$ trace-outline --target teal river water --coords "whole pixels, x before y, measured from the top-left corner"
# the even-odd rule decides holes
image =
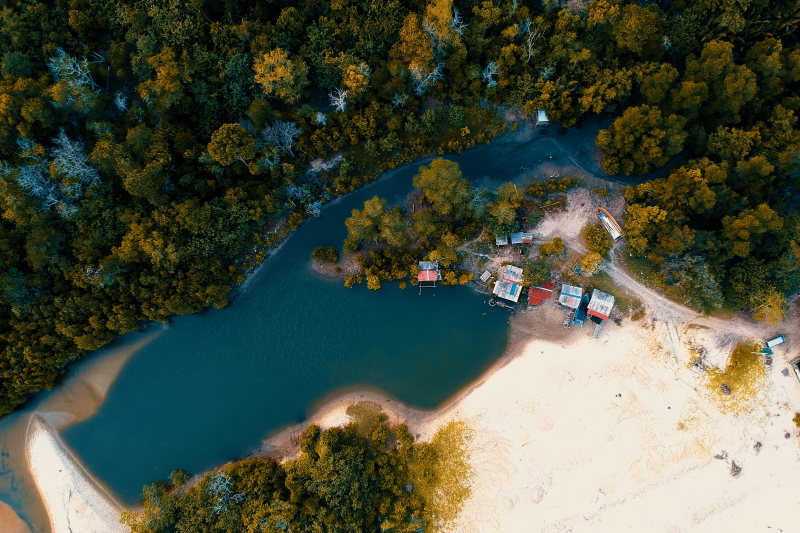
[[[327,279],[311,269],[309,254],[316,245],[340,246],[346,232],[343,222],[352,209],[376,194],[398,204],[410,190],[419,162],[385,174],[381,180],[325,207],[321,217],[306,222],[258,271],[229,308],[176,318],[163,334],[132,356],[118,377],[96,415],[63,431],[63,438],[85,465],[126,503],[136,503],[145,482],[165,478],[176,468],[199,472],[249,452],[267,436],[285,425],[303,421],[318,400],[342,388],[362,386],[377,388],[411,406],[434,408],[486,369],[503,351],[507,342],[509,313],[485,305],[486,297],[462,287],[442,287],[420,293],[414,287],[404,291],[389,283],[381,291],[369,291],[363,286],[347,290],[340,280]],[[573,166],[577,159],[564,146],[584,146],[599,128],[591,127],[559,137],[537,137],[522,142],[509,136],[450,157],[459,163],[465,175],[478,184],[493,186],[510,179],[527,179],[541,165]],[[25,514],[19,495],[0,487],[0,497]]]

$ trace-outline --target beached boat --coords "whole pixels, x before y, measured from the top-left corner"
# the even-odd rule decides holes
[[[622,233],[622,229],[608,211],[601,207],[597,209],[597,214],[601,222],[611,236],[614,241],[621,237]]]

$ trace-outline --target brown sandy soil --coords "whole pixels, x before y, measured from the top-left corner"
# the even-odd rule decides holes
[[[7,505],[1,502],[0,503],[0,532],[7,533],[31,533],[31,530],[27,524]]]

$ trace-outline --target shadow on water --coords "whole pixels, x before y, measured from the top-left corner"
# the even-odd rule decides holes
[[[343,220],[367,199],[378,194],[393,203],[401,203],[422,160],[387,173],[381,180],[327,206],[320,217],[306,222],[258,271],[230,308],[175,318],[168,329],[133,354],[113,381],[116,371],[107,373],[108,396],[84,390],[82,398],[95,398],[93,409],[86,410],[62,391],[45,394],[28,408],[0,422],[1,451],[19,456],[19,421],[35,409],[42,409],[50,394],[59,399],[45,410],[83,412],[63,418],[63,438],[88,469],[129,505],[137,501],[144,483],[166,477],[177,467],[194,473],[246,454],[276,429],[306,419],[315,403],[333,391],[365,385],[376,388],[409,405],[432,409],[477,377],[502,354],[508,339],[508,316],[505,310],[484,305],[485,297],[463,288],[442,287],[419,294],[416,289],[401,290],[389,283],[381,291],[369,291],[363,286],[346,290],[339,280],[326,279],[311,268],[309,255],[314,246],[340,246],[346,232]],[[503,182],[548,179],[556,168],[587,178],[587,185],[616,184],[590,175],[597,172],[596,153],[585,148],[602,124],[598,122],[558,137],[520,134],[508,135],[449,158],[458,162],[464,174],[477,184],[494,187]],[[4,455],[0,477],[0,500],[6,500],[27,518],[40,515],[23,496],[33,494],[23,463]],[[138,333],[117,342],[130,347],[145,334]],[[91,360],[72,370],[78,376]],[[101,358],[114,348],[108,348],[89,359]]]

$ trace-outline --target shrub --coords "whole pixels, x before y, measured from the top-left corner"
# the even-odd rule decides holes
[[[543,243],[539,248],[539,254],[545,256],[552,254],[558,254],[562,253],[565,249],[565,245],[563,241],[560,237],[556,237],[548,243]]]
[[[588,224],[583,228],[581,233],[586,240],[588,250],[602,256],[609,252],[613,246],[613,242],[610,236],[603,226],[599,224]]]
[[[535,228],[541,220],[541,212],[537,209],[532,209],[528,214],[526,218],[526,226],[530,229]]]
[[[338,262],[338,255],[336,251],[333,247],[329,246],[327,247],[318,247],[313,249],[311,253],[311,258],[315,260],[322,261],[328,263],[334,264]]]

